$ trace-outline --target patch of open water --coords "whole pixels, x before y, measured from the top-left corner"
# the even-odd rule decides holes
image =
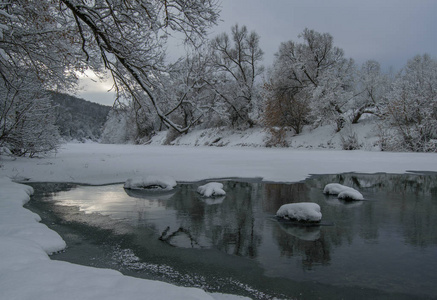
[[[256,180],[221,180],[227,193],[225,197],[206,199],[196,194],[196,188],[206,182],[182,183],[171,193],[145,193],[137,191],[125,191],[122,185],[88,186],[72,184],[46,183],[34,183],[35,193],[27,207],[40,215],[45,223],[60,234],[69,246],[64,252],[53,255],[52,258],[90,266],[116,269],[127,275],[170,282],[178,285],[199,287],[209,291],[238,294],[257,299],[283,298],[288,299],[437,299],[437,184],[437,174],[341,174],[335,175],[313,176],[302,182],[290,184],[267,183]],[[278,208],[284,203],[314,202],[320,205],[323,216],[321,226],[299,226],[278,221],[274,216]],[[345,202],[322,193],[324,186],[332,181],[356,188],[365,196],[365,201]]]

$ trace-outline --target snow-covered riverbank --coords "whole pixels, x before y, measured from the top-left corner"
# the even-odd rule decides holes
[[[178,147],[87,144],[65,144],[57,155],[39,159],[1,157],[0,180],[0,287],[2,299],[171,299],[225,299],[226,295],[208,294],[199,289],[182,288],[159,282],[130,278],[115,271],[91,268],[50,260],[47,253],[60,250],[65,247],[65,243],[57,234],[38,222],[40,217],[21,207],[29,198],[31,191],[29,187],[11,182],[10,178],[17,180],[69,182],[96,184],[123,182],[130,177],[152,175],[169,175],[179,181],[192,181],[209,178],[238,177],[260,177],[267,181],[293,182],[302,180],[311,174],[353,172],[374,173],[378,172],[403,173],[410,171],[426,171],[437,172],[437,154],[372,152],[358,151],[317,151],[281,149],[246,148]]]
[[[41,217],[21,207],[28,201],[33,191],[29,186],[15,183],[6,177],[0,177],[0,299],[17,300],[31,299],[36,300],[62,299],[67,300],[88,299],[92,300],[147,299],[213,299],[217,300],[232,299],[245,299],[244,297],[214,293],[209,294],[200,289],[179,287],[158,281],[146,280],[125,276],[116,271],[82,266],[60,261],[50,260],[48,254],[64,249],[66,245],[60,236],[45,225],[39,222]]]
[[[122,145],[91,144],[64,144],[56,155],[43,158],[14,158],[2,157],[0,174],[20,181],[25,180],[45,182],[69,182],[95,184],[123,182],[128,178],[138,175],[170,175],[178,181],[195,181],[208,178],[235,177],[262,177],[264,181],[293,182],[302,180],[311,174],[333,174],[345,172],[370,173],[382,172],[393,173],[404,173],[408,171],[437,171],[437,153],[400,153],[361,151],[323,150],[297,150],[282,148],[200,147]]]

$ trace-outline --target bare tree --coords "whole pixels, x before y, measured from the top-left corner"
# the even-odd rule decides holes
[[[246,26],[240,27],[237,23],[231,29],[231,37],[226,33],[222,33],[212,40],[211,45],[212,63],[223,77],[217,82],[211,86],[221,98],[229,107],[232,124],[248,124],[251,128],[256,122],[251,118],[250,114],[255,105],[258,97],[255,84],[256,77],[263,73],[263,68],[260,64],[263,57],[263,52],[260,48],[259,43],[259,36],[255,31],[249,32]]]
[[[266,99],[265,118],[265,125],[269,128],[273,129],[274,132],[285,132],[276,128],[292,128],[296,134],[301,133],[304,125],[308,124],[308,118],[311,111],[307,101],[309,96],[302,92],[300,93],[294,93],[293,90],[283,86],[278,86],[273,83],[264,85]]]

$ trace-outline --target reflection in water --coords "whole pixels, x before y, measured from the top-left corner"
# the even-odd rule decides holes
[[[249,182],[223,181],[226,197],[210,199],[199,196],[196,192],[197,184],[181,184],[172,193],[162,194],[124,191],[121,185],[92,187],[88,186],[69,186],[65,192],[54,187],[55,192],[48,199],[50,187],[45,186],[42,197],[48,201],[55,200],[58,207],[76,207],[83,213],[59,212],[65,220],[80,222],[106,229],[117,224],[116,234],[128,234],[134,238],[125,246],[137,268],[139,264],[154,265],[165,264],[187,274],[189,269],[202,275],[202,283],[197,285],[222,291],[227,284],[218,287],[217,278],[227,278],[232,275],[241,284],[245,283],[259,292],[242,294],[261,299],[277,294],[287,297],[308,298],[336,298],[340,295],[347,295],[351,290],[354,299],[377,297],[399,299],[413,296],[436,297],[437,293],[435,270],[437,266],[437,175],[341,174],[335,175],[314,176],[304,182],[293,184],[276,184]],[[322,223],[332,226],[296,226],[278,221],[273,217],[280,205],[297,202],[314,202],[320,204],[323,216]],[[357,188],[364,196],[366,201],[344,202],[333,196],[327,196],[322,193],[325,184],[334,182]],[[123,230],[118,229],[123,223]]]
[[[267,212],[274,214],[277,212],[278,208],[284,204],[302,202],[314,202],[309,198],[308,191],[308,187],[305,183],[285,184],[273,184],[265,184],[264,193],[263,209]]]
[[[169,190],[162,190],[164,191],[156,190],[150,190],[130,189],[125,189],[124,187],[124,190],[130,197],[144,199],[151,199],[168,200],[175,194],[176,190],[177,189]]]
[[[308,241],[314,241],[319,239],[320,237],[320,226],[301,226],[293,224],[287,224],[283,222],[278,221],[279,226],[283,231],[292,236],[296,237],[301,240]]]
[[[280,255],[289,258],[295,256],[302,257],[302,268],[309,270],[311,270],[313,266],[318,264],[325,265],[330,262],[330,253],[329,244],[325,242],[324,237],[319,234],[321,233],[316,231],[319,235],[317,239],[303,239],[302,236],[290,236],[289,233],[282,230],[274,230],[273,234],[281,250]],[[303,236],[304,237],[309,237],[308,232]],[[292,230],[296,232],[296,228]]]

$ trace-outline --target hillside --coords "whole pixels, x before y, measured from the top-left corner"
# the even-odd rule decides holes
[[[59,128],[61,137],[67,141],[75,140],[82,141],[88,140],[97,141],[99,140],[102,132],[102,128],[105,122],[111,107],[87,101],[70,95],[59,93],[53,93],[52,99],[54,107],[56,105],[56,124]]]
[[[340,132],[336,132],[334,125],[325,125],[314,129],[307,125],[301,134],[295,136],[291,131],[287,132],[285,140],[288,148],[298,149],[337,150],[352,150],[357,149],[369,151],[380,151],[378,129],[376,120],[372,117],[362,120],[357,124],[352,124],[343,128]],[[243,131],[226,128],[214,128],[199,130],[193,130],[186,134],[181,135],[169,143],[167,140],[167,131],[158,132],[148,143],[155,145],[163,145],[165,144],[187,146],[204,146],[227,147],[267,147],[271,138],[269,131],[265,128],[258,127],[249,129]],[[355,146],[351,148],[345,148],[349,146]]]

